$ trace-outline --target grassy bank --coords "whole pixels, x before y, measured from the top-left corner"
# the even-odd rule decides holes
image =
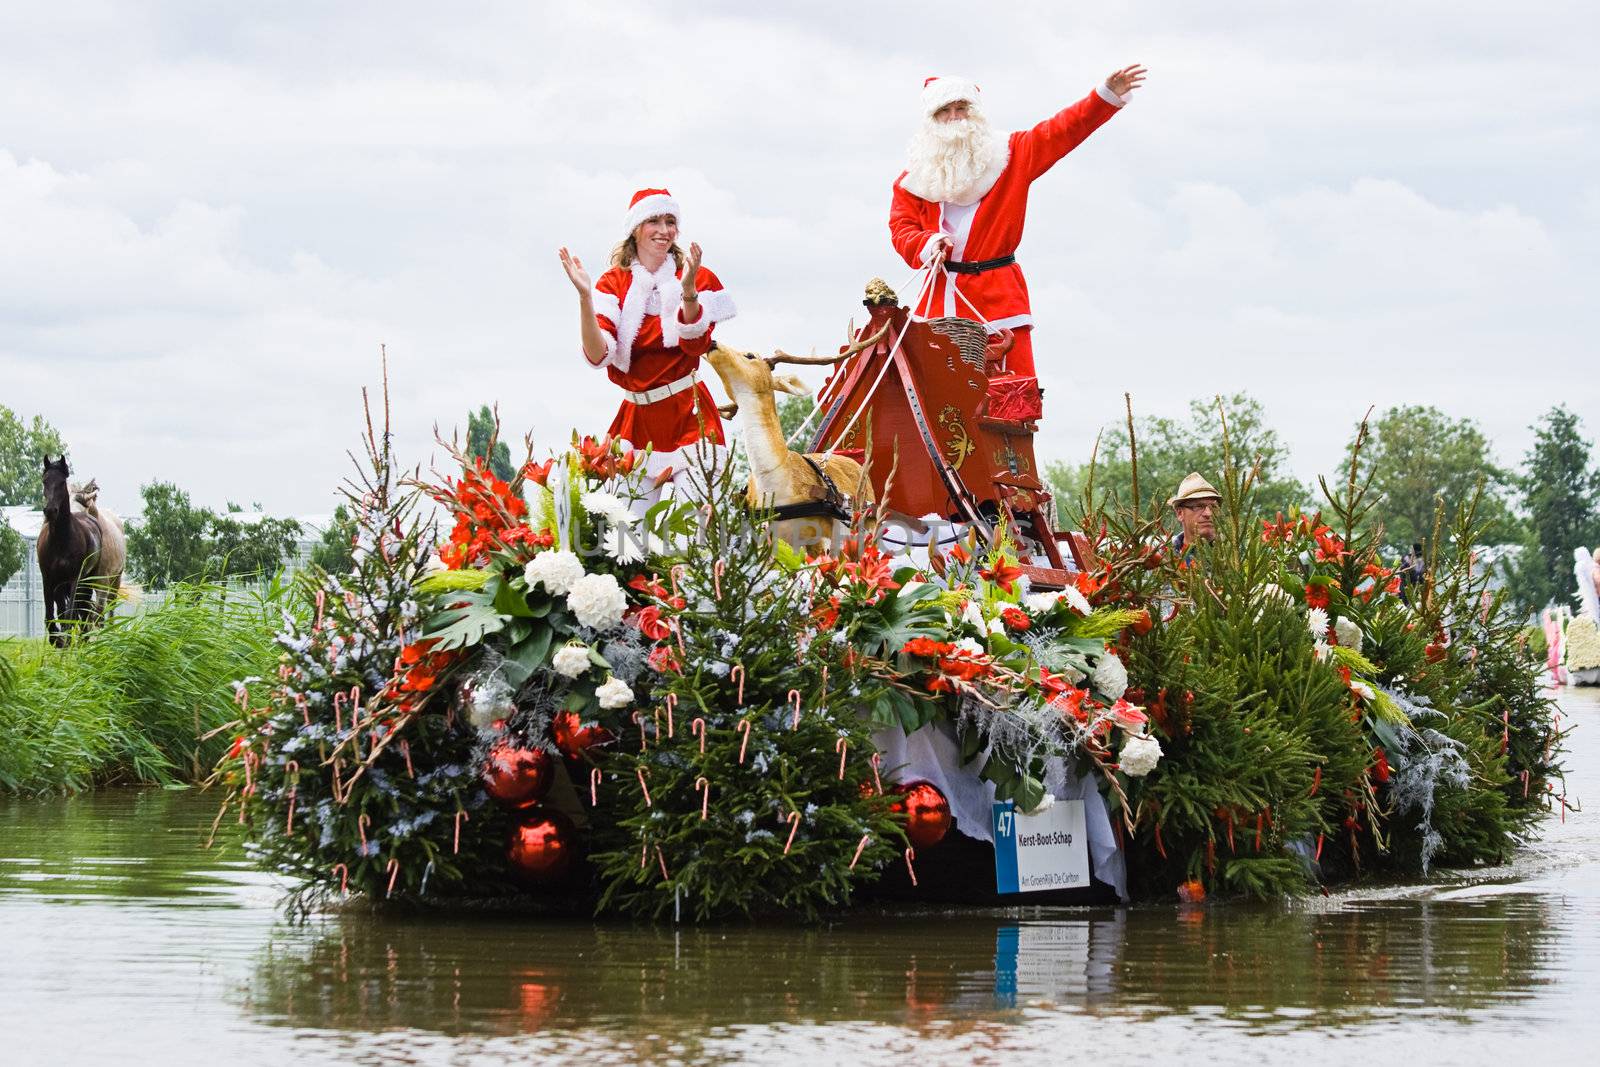
[[[276,659],[271,637],[281,623],[282,595],[203,585],[176,586],[159,608],[114,620],[87,640],[59,650],[39,640],[0,641],[0,790],[26,793],[79,790],[113,782],[169,783],[204,774],[227,747],[228,738],[201,742],[199,737],[232,718],[232,680],[269,674]]]

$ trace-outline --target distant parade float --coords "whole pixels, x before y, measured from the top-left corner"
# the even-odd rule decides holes
[[[869,322],[853,334],[820,396],[813,458],[853,457],[864,473],[855,488],[818,478],[811,540],[786,539],[725,452],[706,449],[665,496],[647,455],[593,436],[498,479],[481,459],[451,450],[458,472],[431,480],[401,476],[384,426],[367,429],[363,470],[350,498],[359,523],[352,571],[301,576],[303,611],[286,620],[276,675],[240,680],[232,747],[216,774],[256,862],[289,878],[297,907],[343,898],[702,921],[737,915],[820,916],[872,898],[989,904],[1288,895],[1323,886],[1501,862],[1546,812],[1566,810],[1559,719],[1516,614],[1471,564],[1473,505],[1465,504],[1448,531],[1456,556],[1439,556],[1405,596],[1363,521],[1369,504],[1359,480],[1329,487],[1323,513],[1254,516],[1249,463],[1223,470],[1214,542],[1174,544],[1158,503],[1105,504],[1092,491],[1064,533],[1031,451],[1038,387],[1005,371],[1006,341],[959,319],[916,320],[880,282],[868,289]],[[710,363],[757,359],[716,345]],[[760,433],[768,412],[745,413],[747,434]],[[448,518],[441,538],[429,500]]]

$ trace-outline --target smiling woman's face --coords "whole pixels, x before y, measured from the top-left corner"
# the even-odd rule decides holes
[[[649,218],[639,225],[634,232],[635,243],[641,259],[651,266],[659,266],[668,254],[678,235],[678,225],[676,217],[670,214]]]

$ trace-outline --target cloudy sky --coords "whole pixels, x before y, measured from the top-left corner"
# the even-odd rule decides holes
[[[81,472],[98,476],[109,502],[129,509],[143,481],[174,480],[212,507],[231,499],[299,513],[328,511],[357,434],[360,386],[377,381],[379,344],[387,345],[403,456],[426,462],[433,424],[458,425],[468,407],[497,400],[508,430],[548,443],[608,425],[618,394],[577,352],[575,299],[554,254],[565,243],[599,266],[634,188],[667,184],[684,204],[684,230],[734,292],[741,312],[718,336],[752,350],[838,345],[869,277],[905,278],[886,241],[885,214],[925,74],[964,73],[980,82],[996,125],[1018,129],[1079,98],[1110,70],[1137,60],[1152,70],[1131,106],[1034,186],[1022,260],[1033,292],[1040,371],[1050,395],[1040,455],[1081,460],[1127,389],[1145,414],[1181,414],[1189,397],[1247,388],[1266,403],[1304,478],[1329,467],[1367,406],[1422,401],[1480,421],[1504,461],[1520,460],[1535,416],[1562,399],[1600,430],[1597,291],[1600,226],[1600,18],[1589,3],[1413,0],[1312,6],[1263,0],[1110,4],[385,3],[6,3],[0,17],[0,403],[63,429]]]

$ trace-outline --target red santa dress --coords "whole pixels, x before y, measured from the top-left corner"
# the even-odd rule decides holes
[[[715,324],[734,317],[737,309],[716,275],[702,266],[696,277],[700,313],[693,322],[683,321],[681,273],[670,256],[654,274],[639,263],[607,270],[595,283],[593,301],[596,319],[606,344],[606,358],[599,364],[626,395],[610,427],[610,433],[637,448],[652,447],[658,460],[706,438],[723,445],[722,425],[712,396],[697,376],[700,359],[709,350]]]
[[[906,171],[894,183],[889,225],[892,243],[900,256],[913,268],[926,263],[940,237],[949,237],[953,243],[952,261],[981,268],[977,273],[937,273],[929,290],[913,311],[914,319],[948,316],[987,319],[987,331],[1015,330],[1015,341],[1007,360],[1012,374],[1035,375],[1031,338],[1032,318],[1024,274],[1015,261],[986,268],[987,262],[1013,256],[1023,235],[1029,185],[1119,111],[1125,102],[1103,86],[1029,130],[1009,133],[1006,149],[991,165],[983,181],[991,183],[975,204],[965,206],[926,200],[906,188]]]

